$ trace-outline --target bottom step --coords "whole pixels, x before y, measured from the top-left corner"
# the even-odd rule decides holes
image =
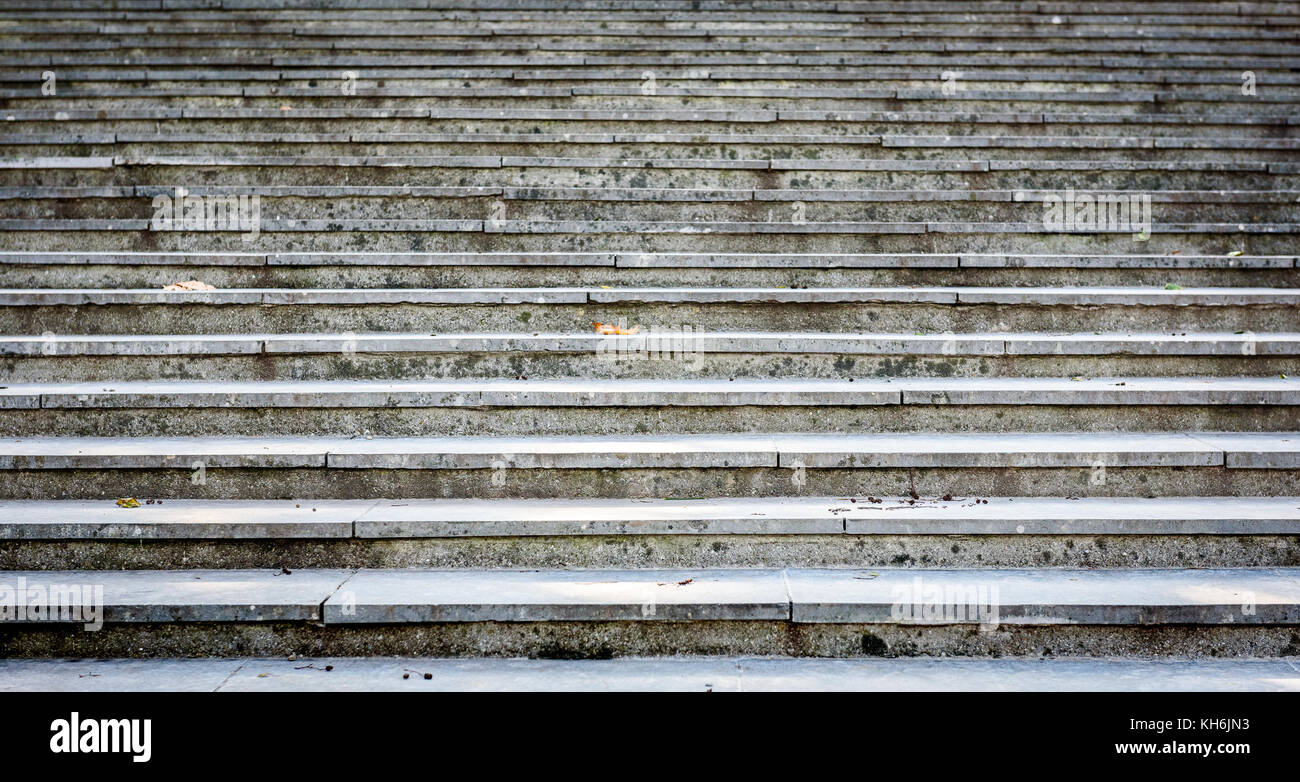
[[[410,656],[572,659],[674,655],[853,657],[982,656],[1055,657],[1073,656],[1278,657],[1300,655],[1300,568],[1138,569],[786,569],[601,570],[449,570],[395,569],[103,571],[0,571],[0,657],[137,657]]]
[[[670,692],[807,691],[864,691],[887,692],[956,691],[982,692],[1023,691],[1081,692],[1094,691],[1170,692],[1175,691],[1300,691],[1300,663],[1282,659],[1183,661],[1092,659],[1017,660],[959,659],[904,659],[900,660],[715,657],[688,657],[574,661],[505,659],[389,658],[93,660],[0,660],[0,692],[234,691],[657,691]]]

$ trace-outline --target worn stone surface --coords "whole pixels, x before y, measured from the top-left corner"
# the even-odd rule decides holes
[[[785,571],[790,590],[793,622],[859,622],[939,625],[1060,624],[1289,624],[1300,621],[1300,571],[1289,569],[1219,570],[1094,570],[1009,571],[989,570],[856,571]]]
[[[338,660],[333,672],[280,660],[261,678],[237,658],[300,654],[575,657],[711,654],[730,660],[632,662],[642,668],[523,665],[519,675],[447,660],[445,688],[613,689],[808,688],[997,689],[999,680],[1049,689],[1183,689],[1201,675],[1226,690],[1292,686],[1294,664],[1169,668],[1136,661],[906,660],[910,665],[804,667],[745,656],[1293,658],[1300,405],[1296,308],[1300,77],[1285,66],[1300,50],[1271,4],[1014,3],[991,11],[946,2],[918,8],[893,2],[701,4],[646,0],[630,11],[497,0],[266,9],[267,0],[102,3],[64,12],[24,0],[4,15],[0,123],[0,568],[50,577],[99,573],[148,610],[95,634],[56,624],[0,626],[0,654],[232,657],[194,677],[202,690],[218,672],[231,688],[379,688],[397,670],[384,660]],[[1006,625],[899,623],[878,593],[915,578],[1002,581]],[[152,230],[180,183],[208,212],[256,203],[256,230]],[[321,626],[312,612],[344,605],[308,581],[315,569],[354,577],[375,624]],[[1111,205],[1136,195],[1126,221],[1051,223],[1054,198]],[[791,624],[789,610],[836,611],[848,599],[844,622]],[[105,690],[145,674],[105,664]],[[644,337],[596,335],[593,323],[635,326]],[[169,293],[162,286],[194,278],[213,290]],[[679,331],[666,359],[651,332]],[[641,587],[682,599],[631,600]],[[58,687],[60,665],[29,680]],[[42,89],[47,69],[58,73],[57,98]],[[827,600],[798,603],[817,584]]]
[[[896,692],[941,691],[1195,691],[1294,691],[1300,688],[1300,668],[1286,658],[1233,660],[1171,661],[1091,659],[1013,660],[956,659],[842,660],[771,657],[622,658],[615,660],[478,660],[435,658],[380,658],[308,657],[293,660],[260,658],[67,661],[8,659],[0,662],[0,691],[210,691],[235,692],[368,691],[414,692],[511,691],[721,692],[822,691]]]
[[[789,604],[781,572],[773,570],[695,571],[558,571],[376,570],[360,570],[323,606],[326,624],[386,624],[412,622],[551,621],[643,621],[668,622],[727,620],[788,620]]]
[[[263,502],[238,501],[216,502],[178,501],[158,503],[145,498],[137,508],[122,508],[111,502],[48,501],[32,502],[0,500],[0,516],[8,520],[0,523],[0,538],[19,539],[236,539],[343,538],[352,536],[354,521],[375,503],[369,500],[327,500]]]
[[[198,571],[130,570],[126,571],[8,571],[0,574],[5,584],[15,591],[44,590],[59,611],[51,610],[47,619],[27,622],[8,620],[6,628],[52,621],[86,623],[85,612],[101,609],[103,622],[116,623],[308,621],[321,619],[321,604],[352,572],[340,570],[310,570],[288,573],[280,571],[214,570]],[[69,599],[55,597],[62,584],[74,587]],[[66,616],[60,609],[65,605],[72,610]]]
[[[1104,656],[1204,659],[1230,657],[1295,657],[1300,645],[1300,633],[1293,627],[1252,625],[1180,626],[1000,625],[995,632],[980,632],[976,625],[910,626],[895,624],[785,624],[761,621],[726,620],[686,622],[459,622],[435,624],[310,626],[304,623],[216,623],[112,624],[95,633],[53,625],[14,625],[0,633],[0,652],[7,657],[50,657],[305,656],[355,656],[524,657],[548,659],[602,659],[612,657],[662,655],[785,655],[805,657],[916,657],[920,656],[1033,657],[1091,657]]]
[[[1267,521],[1247,521],[1224,533],[1198,533],[1196,525],[1137,534],[1117,533],[1130,525],[1099,526],[1095,532],[932,534],[929,529],[889,534],[872,532],[763,534],[739,530],[691,532],[694,524],[680,524],[661,534],[641,534],[633,524],[630,532],[531,535],[503,534],[492,536],[352,538],[170,538],[0,539],[0,567],[17,570],[255,568],[620,568],[745,568],[770,566],[774,561],[792,567],[829,568],[940,568],[1021,567],[1029,563],[1044,568],[1204,567],[1300,567],[1300,535],[1275,532]]]
[[[1201,467],[1225,465],[1225,453],[1235,457],[1227,468],[1252,467],[1283,469],[1291,466],[1296,454],[1295,433],[1242,433],[1225,435],[1149,433],[965,433],[942,436],[922,433],[854,434],[762,434],[599,437],[432,437],[330,438],[290,437],[163,438],[79,437],[21,438],[0,441],[0,469],[31,470],[152,468],[156,469],[329,467],[339,469],[627,469],[725,467],[848,468],[1022,467],[1035,468],[1090,467]]]
[[[585,380],[472,381],[292,381],[77,384],[14,384],[0,389],[0,408],[10,409],[366,407],[370,408],[483,406],[518,407],[690,406],[929,405],[1300,405],[1300,378],[1128,378],[1030,379],[939,378],[929,379],[866,379],[854,381],[802,380],[639,380],[608,387]]]

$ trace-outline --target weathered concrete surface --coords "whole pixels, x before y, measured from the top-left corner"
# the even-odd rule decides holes
[[[388,497],[393,498],[591,498],[762,497],[802,494],[809,496],[901,496],[913,489],[923,496],[1105,496],[1289,496],[1295,493],[1294,470],[1172,466],[1104,467],[1087,462],[1074,466],[1041,468],[993,467],[808,468],[799,473],[797,466],[756,468],[670,468],[572,469],[568,468],[438,469],[208,468],[199,476],[193,466],[164,469],[0,469],[0,495],[15,499],[118,499],[124,494],[157,499],[259,499]]]
[[[845,303],[1016,304],[1030,306],[1188,306],[1211,307],[1264,305],[1295,306],[1300,300],[1300,294],[1284,288],[1210,288],[1146,289],[1123,287],[1076,288],[937,287],[825,288],[800,290],[741,288],[557,288],[329,289],[269,289],[251,288],[190,291],[164,291],[160,289],[6,289],[0,292],[0,307],[27,307],[94,304],[103,305],[217,305],[414,304],[461,305],[502,304],[614,304],[684,302],[699,304],[753,302],[838,304]]]
[[[27,438],[57,432],[62,436],[98,436],[105,432],[132,437],[206,437],[216,430],[231,436],[420,437],[434,431],[441,436],[512,436],[524,430],[538,436],[726,435],[800,431],[812,434],[928,433],[947,434],[1005,431],[1121,434],[1219,429],[1255,433],[1300,431],[1300,405],[1228,404],[1184,405],[925,404],[893,405],[758,405],[706,406],[564,406],[328,407],[54,408],[38,410],[18,407],[0,408],[0,435]]]
[[[260,658],[206,659],[0,660],[0,691],[82,692],[153,691],[284,692],[303,691],[478,692],[490,691],[577,692],[605,691],[672,692],[809,691],[906,692],[931,691],[1059,691],[1192,692],[1300,691],[1300,668],[1286,658],[1195,661],[1088,659],[992,660],[972,659],[829,660],[770,657],[721,657],[623,658],[615,660],[574,660],[304,657],[292,660]]]
[[[1089,624],[1289,624],[1300,620],[1300,571],[1283,569],[1220,570],[986,570],[948,570],[880,571],[786,570],[794,622],[897,622],[905,624]]]
[[[1300,378],[1263,377],[1247,378],[1077,378],[969,378],[826,380],[807,379],[725,380],[712,379],[642,380],[604,386],[585,379],[548,380],[368,381],[122,382],[116,383],[12,384],[0,389],[0,408],[75,408],[420,407],[477,406],[559,407],[873,405],[877,404],[1112,405],[1300,405]]]
[[[93,584],[93,595],[79,589],[71,599],[76,616],[17,616],[17,624],[83,620],[81,608],[103,605],[105,623],[322,620],[326,625],[482,622],[654,622],[767,621],[790,623],[941,625],[977,624],[988,630],[1003,625],[1300,625],[1300,568],[1213,569],[1001,570],[873,569],[755,569],[718,570],[468,570],[393,569],[266,571],[210,570],[168,571],[14,571],[3,573],[12,591],[38,596],[58,584]]]
[[[776,563],[792,567],[902,568],[1015,568],[1030,564],[1043,568],[1300,567],[1300,535],[1241,531],[1222,534],[1185,534],[1178,532],[1121,535],[1104,529],[1093,533],[1013,534],[756,534],[752,533],[580,534],[442,538],[270,539],[121,538],[0,540],[0,568],[11,570],[257,568],[506,568],[760,568]]]
[[[295,572],[222,570],[188,571],[145,570],[141,571],[7,571],[0,574],[0,581],[13,591],[36,590],[35,595],[48,593],[56,606],[60,605],[55,595],[60,584],[76,586],[67,602],[72,611],[68,617],[52,610],[47,618],[22,617],[5,623],[12,626],[53,621],[84,623],[84,612],[101,609],[104,623],[308,621],[321,619],[321,604],[352,572],[340,570],[308,570]]]
[[[1242,356],[1300,354],[1300,334],[1295,331],[1162,333],[1135,331],[1103,333],[953,333],[923,332],[914,333],[760,332],[720,332],[679,326],[653,328],[690,339],[690,350],[701,353],[738,353],[963,356],[1036,355],[1071,356],[1122,354],[1184,356],[1207,355]],[[629,349],[643,346],[651,334],[614,339],[588,332],[411,333],[225,334],[77,334],[7,335],[0,345],[6,356],[123,356],[285,354],[347,353],[598,352],[603,344]]]
[[[653,1],[626,19],[607,10],[468,8],[440,11],[286,9],[250,27],[237,12],[266,0],[230,0],[196,19],[141,19],[129,9],[9,20],[0,67],[0,306],[0,384],[190,380],[188,388],[1,389],[0,468],[0,497],[103,498],[73,521],[50,514],[0,528],[28,536],[0,541],[0,562],[22,570],[167,568],[160,581],[207,578],[200,566],[298,579],[302,567],[366,568],[377,598],[408,618],[432,614],[455,578],[413,595],[379,589],[416,568],[445,567],[460,580],[543,577],[498,571],[641,567],[674,572],[846,568],[823,576],[867,614],[861,623],[795,625],[767,619],[652,621],[628,617],[619,584],[581,585],[574,604],[481,599],[475,605],[550,620],[316,627],[310,600],[293,601],[290,622],[234,605],[229,582],[176,609],[182,621],[113,624],[101,634],[52,625],[0,629],[0,645],[16,654],[420,654],[590,657],[635,654],[1294,656],[1300,643],[1293,627],[1226,622],[1224,593],[1256,592],[1243,615],[1283,623],[1294,591],[1261,568],[1297,566],[1293,506],[1251,516],[1232,497],[1294,498],[1300,407],[1294,392],[1300,175],[1293,134],[1300,79],[1282,65],[1300,52],[1291,34],[1268,27],[1276,8],[1225,3],[1188,11],[1129,3],[1085,10],[1038,6],[938,18],[919,35],[913,18],[868,4],[679,9]],[[990,576],[1032,564],[1046,572],[1023,583],[1006,575],[1012,619],[1125,621],[1119,625],[906,626],[871,616],[876,568],[912,575],[940,568]],[[670,513],[461,518],[428,514],[380,516],[324,497],[498,500],[729,497],[735,505],[685,519]],[[257,196],[260,230],[150,231],[152,203],[180,182],[200,197]],[[606,362],[589,324],[689,326],[699,362]],[[1053,194],[1149,196],[1149,226],[1050,228],[1044,208]],[[743,505],[789,495],[836,499],[807,515],[753,516]],[[176,501],[281,499],[275,512],[231,504],[221,515]],[[212,292],[167,294],[161,286],[190,278],[217,286]],[[835,511],[842,499],[886,495],[878,510]],[[46,67],[60,76],[57,101],[35,89]],[[1149,499],[1211,496],[1170,514]],[[1240,94],[1241,68],[1255,71],[1267,89]],[[147,500],[138,512],[107,506],[124,493]],[[1114,588],[1084,590],[1100,570],[1117,573]],[[344,68],[360,72],[355,93],[336,89]],[[917,690],[945,679],[914,675]]]
[[[673,655],[779,655],[824,657],[1013,656],[1208,658],[1241,657],[1293,657],[1300,653],[1300,634],[1294,627],[1254,625],[1177,626],[1001,625],[993,632],[982,632],[974,625],[927,626],[892,624],[790,624],[760,621],[726,620],[689,622],[461,622],[437,624],[311,626],[301,623],[212,623],[112,624],[93,634],[75,626],[39,624],[0,626],[0,653],[7,657],[45,657],[334,656],[424,655],[454,657],[528,657],[570,659]]]
[[[1027,433],[948,434],[904,433],[838,435],[824,434],[649,435],[617,437],[386,437],[376,438],[234,437],[153,438],[85,437],[14,438],[0,442],[0,469],[31,470],[151,468],[155,469],[328,467],[336,469],[544,469],[747,468],[783,466],[789,468],[956,468],[1169,467],[1203,467],[1225,465],[1229,467],[1287,468],[1296,464],[1300,435],[1285,432],[1172,434],[1168,433]]]
[[[0,692],[210,692],[218,690],[241,666],[241,660],[226,660],[175,659],[167,660],[124,659],[108,660],[0,660]]]
[[[506,621],[633,621],[788,620],[789,614],[788,593],[780,570],[678,571],[539,571],[527,572],[438,570],[359,570],[323,608],[326,624],[388,624],[409,622]]]
[[[370,500],[246,501],[177,501],[162,503],[143,498],[137,508],[118,507],[115,502],[46,501],[42,502],[0,501],[0,539],[270,539],[307,538],[324,539],[353,537],[353,522],[376,503]]]
[[[1084,355],[967,355],[863,353],[700,352],[686,356],[687,361],[639,360],[608,361],[595,351],[535,349],[449,352],[400,351],[347,354],[340,352],[251,352],[231,355],[161,354],[39,355],[40,348],[0,358],[0,368],[10,382],[92,382],[263,378],[269,380],[508,378],[523,377],[542,379],[582,376],[596,381],[634,379],[672,379],[687,376],[753,378],[798,376],[829,379],[911,377],[1101,377],[1121,375],[1150,376],[1295,376],[1297,363],[1289,347],[1274,345],[1261,337],[1256,356],[1243,355],[1241,346],[1203,347],[1204,352],[1181,355],[1136,355],[1122,351]],[[1069,408],[1057,408],[1057,416],[1068,415]]]
[[[1001,303],[946,304],[928,303],[792,302],[776,305],[759,301],[735,302],[639,301],[580,304],[421,304],[413,303],[291,304],[265,305],[258,303],[211,305],[197,301],[172,303],[100,304],[92,310],[72,303],[0,308],[0,326],[5,333],[28,334],[187,334],[354,332],[413,332],[426,328],[425,334],[528,332],[569,333],[590,328],[590,322],[642,324],[673,324],[703,331],[736,331],[817,332],[834,323],[836,328],[859,333],[924,333],[938,336],[950,332],[1146,332],[1160,330],[1192,336],[1199,331],[1295,332],[1294,305],[1259,305],[1139,304],[1128,307],[1099,304],[1086,306]]]
[[[29,539],[202,539],[341,538],[354,536],[365,538],[596,535],[704,535],[855,534],[859,535],[1242,534],[1300,534],[1300,497],[1079,497],[1067,500],[1048,497],[962,498],[861,497],[792,497],[749,499],[530,500],[490,499],[231,501],[180,500],[123,509],[108,501],[0,501],[0,538]]]
[[[361,260],[319,253],[320,264],[293,266],[271,262],[266,265],[240,265],[229,260],[235,255],[213,254],[213,263],[204,263],[204,255],[147,256],[141,264],[105,263],[4,264],[0,259],[0,283],[13,288],[149,288],[167,281],[197,277],[219,288],[269,287],[282,288],[376,288],[598,286],[666,287],[683,285],[769,287],[839,287],[993,285],[1041,287],[1079,286],[1083,287],[1130,286],[1161,288],[1173,277],[1188,287],[1227,287],[1241,285],[1284,287],[1296,284],[1297,270],[1289,266],[1213,265],[1164,266],[1153,264],[1115,267],[1088,263],[1092,258],[1078,257],[1080,268],[1057,265],[1012,265],[1034,257],[989,258],[985,266],[851,265],[807,268],[796,261],[784,266],[785,255],[747,256],[745,262],[753,265],[709,265],[685,255],[687,265],[610,266],[572,254],[560,257],[574,263],[493,265],[529,255],[492,253],[477,265],[460,259],[475,257],[457,253],[446,265],[433,265],[427,257],[413,257],[411,265],[387,265],[409,256],[404,252],[370,254]],[[1253,260],[1262,263],[1276,259],[1271,256]],[[955,254],[933,257],[957,260]],[[372,258],[376,265],[361,265]],[[615,254],[601,254],[612,261]],[[1226,258],[1228,262],[1250,259]],[[1159,257],[1177,260],[1180,256]]]

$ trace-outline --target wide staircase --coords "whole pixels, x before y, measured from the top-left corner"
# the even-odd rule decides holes
[[[1274,685],[1300,669],[1300,332],[1300,2],[986,2],[618,0],[9,0],[0,16],[0,585],[37,595],[59,584],[102,588],[102,629],[74,614],[0,623],[0,658],[0,669],[48,686],[68,658],[256,658],[301,678],[304,659],[402,656],[567,659],[665,657],[647,671],[759,658],[876,658],[867,686],[899,685],[908,657],[934,675],[975,663],[986,678],[1098,657],[1148,666],[1133,686],[1159,681],[1161,663],[1204,686],[1187,665],[1212,658],[1258,663]]]

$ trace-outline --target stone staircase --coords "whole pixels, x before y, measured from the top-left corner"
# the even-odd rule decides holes
[[[935,657],[923,668],[858,668],[862,682],[955,682],[994,663],[937,658],[1004,658],[1009,676],[1064,658],[1118,657],[1086,686],[1106,689],[1204,659],[1300,656],[1300,135],[1300,2],[714,1],[707,0],[11,0],[0,16],[0,587],[102,586],[103,629],[86,631],[80,617],[0,624],[0,657],[432,656],[570,658],[645,656]],[[1250,662],[1276,680],[1286,661]],[[1205,676],[1249,677],[1216,661]],[[41,687],[50,668],[18,668]],[[212,289],[163,290],[196,279]],[[644,674],[673,676],[668,660]]]

